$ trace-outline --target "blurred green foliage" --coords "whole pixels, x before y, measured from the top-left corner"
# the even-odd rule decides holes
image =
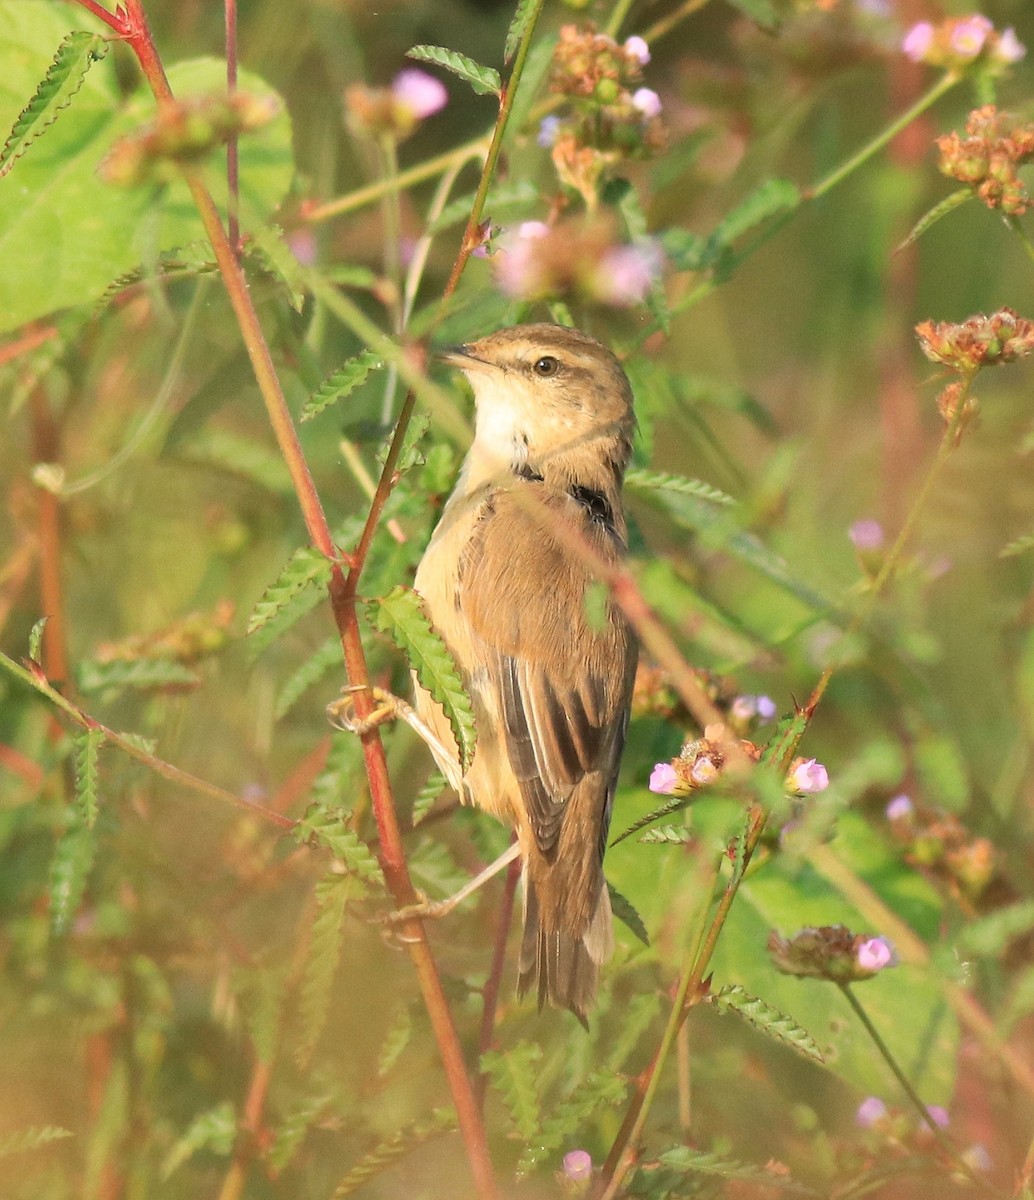
[[[392,337],[411,330],[444,344],[523,320],[568,316],[626,356],[641,426],[629,489],[634,576],[718,701],[766,693],[788,714],[844,654],[801,749],[827,766],[833,782],[756,855],[715,947],[713,988],[739,984],[815,1038],[824,1066],[707,1003],[696,1006],[660,1081],[631,1195],[769,1195],[751,1171],[773,1160],[821,1195],[950,1196],[970,1186],[943,1164],[836,986],[778,975],[765,953],[768,932],[838,924],[897,940],[905,963],[857,986],[857,995],[924,1102],[949,1108],[955,1145],[986,1144],[999,1194],[1009,1194],[1034,1127],[1029,1061],[1034,1019],[1032,836],[1034,432],[1027,365],[979,375],[980,416],[936,480],[899,568],[845,648],[842,636],[930,470],[943,429],[934,400],[946,377],[919,356],[912,326],[1010,306],[1030,313],[1031,261],[1015,231],[978,203],[963,204],[902,250],[912,225],[953,187],[937,174],[932,139],[988,100],[1032,118],[1030,63],[995,81],[975,73],[817,201],[807,192],[912,105],[934,78],[898,51],[914,6],[860,0],[620,4],[622,38],[662,22],[643,80],[663,98],[667,149],[621,163],[600,201],[622,240],[657,236],[669,256],[664,280],[641,305],[619,310],[571,293],[530,305],[501,292],[493,258],[472,258],[451,307],[439,306],[477,180],[477,155],[454,156],[411,186],[406,174],[489,132],[497,105],[444,73],[450,103],[391,150],[344,120],[346,86],[388,87],[414,44],[439,44],[501,71],[511,4],[255,0],[240,13],[241,88],[282,99],[280,115],[241,142],[241,210],[249,284],[304,448],[339,547],[356,546],[403,389],[336,296]],[[0,184],[0,377],[7,434],[0,442],[0,647],[13,663],[32,657],[54,686],[112,731],[254,808],[243,810],[146,768],[100,736],[76,729],[10,668],[0,673],[0,1143],[4,1200],[473,1195],[428,1020],[406,955],[372,916],[387,909],[359,741],[328,726],[324,710],[345,682],[325,592],[327,565],[312,549],[201,226],[181,182],[115,190],[95,174],[113,141],[153,115],[127,50],[117,44]],[[510,962],[484,1067],[489,1139],[506,1195],[556,1195],[565,1152],[585,1148],[599,1166],[664,1026],[674,985],[703,926],[717,863],[743,833],[743,802],[715,793],[665,817],[672,841],[626,839],[607,856],[607,877],[643,918],[650,947],[623,927],[590,1030],[513,998]],[[407,694],[408,667],[378,625],[375,601],[411,579],[464,450],[435,407],[413,429],[361,583],[365,640],[376,684]],[[504,828],[451,802],[419,741],[401,724],[383,730],[416,884],[434,898],[455,889],[508,844]],[[497,228],[582,212],[537,139],[551,52],[564,23],[611,20],[611,6],[546,4],[485,212]],[[430,932],[468,1062],[475,1063],[502,886],[497,880]],[[103,26],[71,3],[0,0],[0,128],[12,128],[68,31]],[[651,673],[633,720],[612,827],[617,835],[660,804],[646,789],[652,767],[700,732]],[[219,86],[222,6],[185,1],[148,9],[176,93]],[[993,0],[987,16],[1034,42],[1034,18],[1023,0]],[[884,808],[902,793],[924,814],[924,833],[903,839]],[[886,1100],[889,1125],[857,1130],[852,1116],[866,1094]],[[883,550],[856,549],[848,530],[868,518],[886,530]],[[203,175],[225,204],[225,172],[214,154]],[[441,376],[453,408],[467,412],[461,387]],[[45,614],[41,646],[30,656],[30,631]]]

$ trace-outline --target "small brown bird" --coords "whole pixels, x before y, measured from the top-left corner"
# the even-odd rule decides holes
[[[470,379],[476,402],[475,437],[455,488],[417,571],[415,586],[462,673],[477,721],[477,747],[471,766],[461,780],[449,726],[438,704],[418,687],[416,708],[440,743],[435,755],[446,774],[460,783],[461,798],[514,825],[523,866],[524,928],[519,967],[519,995],[537,985],[539,1000],[570,1008],[583,1022],[595,995],[599,968],[612,951],[611,907],[602,869],[617,774],[628,723],[637,652],[632,629],[614,604],[595,616],[590,591],[595,577],[576,549],[579,540],[609,565],[620,561],[627,547],[622,487],[634,425],[632,390],[621,366],[609,349],[579,331],[549,324],[531,324],[502,330],[444,353]]]

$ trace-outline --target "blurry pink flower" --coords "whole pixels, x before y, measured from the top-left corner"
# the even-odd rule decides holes
[[[766,695],[740,695],[735,698],[730,708],[730,716],[740,724],[745,724],[755,719],[765,722],[772,720],[776,714],[777,708],[774,701]]]
[[[863,970],[875,972],[897,964],[897,957],[891,944],[887,939],[881,936],[877,936],[866,940],[860,943],[857,950],[857,963]]]
[[[648,88],[641,88],[636,90],[632,97],[632,103],[635,108],[642,113],[645,118],[651,118],[659,115],[662,108],[661,100],[656,92]]]
[[[540,147],[549,148],[556,143],[562,124],[561,118],[554,115],[546,115],[541,121],[536,141]]]
[[[997,61],[1008,64],[1017,62],[1024,58],[1027,52],[1026,46],[1021,43],[1012,27],[1007,27],[999,37],[996,45],[993,50],[992,55]]]
[[[929,22],[924,21],[916,24],[910,29],[903,40],[901,48],[906,57],[915,62],[922,62],[933,45],[935,33],[933,25]]]
[[[884,543],[884,532],[880,523],[873,519],[861,519],[851,525],[849,531],[849,537],[856,549],[864,551],[872,551],[880,549]]]
[[[637,60],[640,65],[645,65],[649,62],[651,57],[648,45],[642,37],[634,35],[626,40],[624,44],[624,50],[632,57]]]
[[[967,18],[959,20],[950,33],[950,47],[958,55],[967,59],[976,58],[982,51],[988,38],[993,32],[993,23],[987,18],[979,14],[975,14]]]
[[[574,1182],[582,1182],[591,1178],[592,1172],[592,1159],[588,1151],[578,1149],[568,1152],[563,1158],[563,1173],[566,1178]]]
[[[678,776],[671,764],[666,762],[656,764],[651,774],[649,782],[649,789],[658,794],[672,794],[678,782]]]
[[[879,1097],[870,1096],[863,1100],[856,1111],[855,1118],[856,1124],[863,1128],[871,1128],[884,1118],[887,1114],[886,1104]]]
[[[906,819],[914,813],[914,806],[909,796],[905,794],[900,794],[888,802],[885,812],[887,819],[892,822]]]
[[[441,110],[448,102],[448,94],[444,85],[434,76],[415,68],[405,68],[393,80],[391,91],[396,101],[408,109],[414,119],[423,119]]]
[[[515,232],[507,235],[500,244],[500,252],[495,258],[497,283],[504,293],[512,297],[520,297],[535,294],[542,286],[542,268],[537,259],[535,243],[549,234],[549,226],[539,221],[522,222]]]
[[[606,253],[600,263],[597,280],[600,298],[612,304],[625,305],[636,303],[642,300],[660,271],[662,255],[654,242],[643,242],[636,245],[625,245],[616,247]]]
[[[950,1123],[950,1116],[946,1109],[941,1106],[935,1105],[927,1105],[926,1110],[927,1114],[937,1127],[943,1129],[948,1127]]]
[[[787,779],[787,787],[789,791],[807,794],[816,793],[826,789],[829,784],[828,772],[824,766],[812,758],[799,760],[793,767]]]

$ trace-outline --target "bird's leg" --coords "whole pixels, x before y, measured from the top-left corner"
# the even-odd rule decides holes
[[[515,839],[507,850],[449,898],[434,902],[425,900],[384,915],[377,918],[377,923],[393,925],[415,917],[436,919],[447,915],[460,903],[520,856],[520,845]]]
[[[327,706],[327,718],[337,727],[361,736],[380,725],[400,718],[406,722],[429,748],[448,783],[458,794],[463,795],[462,774],[455,760],[455,752],[448,749],[411,705],[384,689],[354,685],[343,689],[341,697]],[[377,706],[368,718],[360,719],[355,716],[354,693],[361,690],[369,690]]]

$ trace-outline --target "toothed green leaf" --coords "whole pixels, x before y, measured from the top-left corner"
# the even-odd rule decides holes
[[[332,874],[317,883],[315,891],[316,911],[312,926],[301,985],[298,1009],[297,1038],[294,1053],[297,1064],[303,1069],[309,1065],[317,1043],[324,1030],[330,1006],[333,982],[340,959],[342,939],[341,928],[347,902],[357,894],[355,879],[349,875]]]
[[[277,698],[274,713],[276,719],[281,720],[291,709],[304,693],[336,668],[342,667],[342,647],[339,639],[331,636],[317,650],[300,664],[284,684]]]
[[[343,1200],[357,1191],[369,1180],[382,1173],[396,1161],[418,1146],[437,1136],[453,1131],[457,1125],[455,1114],[451,1109],[435,1109],[427,1120],[410,1123],[363,1155],[339,1182],[331,1195],[330,1200]]]
[[[542,1057],[542,1048],[536,1043],[522,1041],[507,1049],[506,1053],[491,1050],[481,1056],[481,1067],[502,1099],[513,1123],[522,1140],[528,1141],[537,1137],[541,1122],[540,1098],[538,1092],[539,1064]]]
[[[33,1127],[7,1134],[0,1138],[0,1158],[27,1151],[35,1150],[52,1142],[74,1136],[72,1132],[62,1128],[53,1126]]]
[[[482,95],[499,95],[501,90],[501,80],[497,70],[480,64],[466,56],[443,47],[422,44],[414,47],[407,52],[407,57],[419,61],[437,65],[449,71],[467,83],[475,93]]]
[[[348,868],[349,872],[362,882],[383,891],[384,882],[379,863],[369,848],[347,824],[349,815],[345,810],[312,805],[295,828],[296,839],[300,842],[316,845],[330,850],[333,855]]]
[[[686,796],[676,796],[650,812],[640,817],[610,842],[610,846],[614,846],[662,817],[670,815],[687,807],[697,798],[697,793],[693,792]]]
[[[711,247],[719,249],[729,247],[738,239],[772,217],[797,207],[801,201],[801,193],[795,184],[786,179],[772,179],[763,183],[739,204],[732,209],[712,233],[709,242]]]
[[[517,1172],[520,1176],[558,1152],[571,1135],[571,1131],[581,1128],[589,1121],[599,1121],[602,1108],[617,1106],[625,1098],[628,1082],[608,1071],[594,1072],[571,1096],[559,1103],[542,1123],[535,1138],[525,1149],[518,1163]]]
[[[280,280],[287,292],[288,301],[295,312],[302,312],[305,298],[305,269],[283,238],[283,232],[278,226],[258,227],[253,232],[249,250],[253,249],[257,257],[268,272]]]
[[[50,869],[50,919],[52,931],[58,936],[67,931],[80,905],[96,853],[96,837],[77,812],[73,812],[71,819],[56,843]]]
[[[237,1120],[233,1105],[226,1101],[197,1115],[180,1138],[171,1148],[165,1158],[162,1168],[162,1176],[165,1181],[184,1163],[200,1150],[206,1150],[223,1157],[228,1156],[233,1148],[237,1133]]]
[[[307,421],[313,418],[334,402],[347,396],[363,384],[372,371],[383,368],[385,362],[376,354],[368,350],[348,360],[336,371],[324,381],[310,397],[302,409],[301,420]]]
[[[925,232],[941,219],[965,203],[976,198],[976,192],[971,187],[964,187],[950,194],[929,210],[917,221],[905,239],[896,249],[896,254],[907,248],[920,238]]]
[[[42,663],[42,643],[45,627],[49,618],[45,616],[37,620],[31,628],[29,636],[29,659],[36,664]]]
[[[694,840],[694,834],[684,826],[667,825],[647,830],[639,840],[640,844],[688,844]]]
[[[331,576],[331,564],[323,554],[311,547],[300,547],[292,556],[275,581],[269,585],[256,604],[249,618],[246,633],[255,640],[254,651],[258,653],[323,599]]]
[[[147,691],[167,689],[191,689],[199,686],[201,678],[198,672],[176,661],[167,659],[139,659],[102,662],[86,659],[78,665],[76,672],[78,688],[83,695],[90,695],[108,691]]]
[[[388,634],[405,655],[410,665],[416,672],[420,683],[442,707],[450,723],[457,746],[463,771],[469,767],[476,745],[475,721],[473,711],[456,666],[442,639],[433,629],[422,608],[420,597],[415,591],[400,585],[375,603],[376,628]]]
[[[109,44],[102,35],[86,32],[72,32],[64,38],[51,65],[26,108],[20,113],[8,138],[0,153],[0,177],[6,174],[37,138],[56,121],[61,110],[70,104],[73,96],[79,91],[91,66],[107,54]]]
[[[729,985],[710,997],[710,1003],[721,1013],[733,1012],[755,1028],[775,1040],[789,1046],[814,1061],[822,1063],[824,1059],[816,1040],[794,1020],[758,998],[749,994],[740,985]]]
[[[92,829],[96,821],[97,813],[98,760],[99,750],[105,739],[101,731],[91,728],[75,736],[75,805],[80,817],[87,827]]]
[[[646,946],[650,946],[650,939],[644,923],[640,915],[631,902],[608,881],[607,886],[613,913],[616,918],[622,921],[633,934],[639,940]]]
[[[819,1196],[818,1192],[793,1180],[787,1175],[729,1158],[683,1146],[678,1146],[660,1154],[659,1159],[663,1165],[679,1170],[760,1184],[779,1190],[807,1196]]]
[[[507,33],[504,50],[504,61],[509,63],[517,50],[532,18],[536,5],[537,0],[519,0]]]
[[[377,1071],[378,1078],[384,1078],[392,1069],[410,1040],[413,1030],[411,1013],[408,1007],[401,1006],[383,1042],[378,1056]]]
[[[442,774],[436,770],[430,776],[414,800],[412,808],[411,819],[414,826],[419,825],[427,816],[438,798],[446,788],[447,782]]]
[[[633,490],[642,491],[664,490],[692,496],[723,506],[733,506],[737,503],[735,499],[717,488],[703,481],[670,474],[638,469],[627,471],[625,478],[625,485]]]

